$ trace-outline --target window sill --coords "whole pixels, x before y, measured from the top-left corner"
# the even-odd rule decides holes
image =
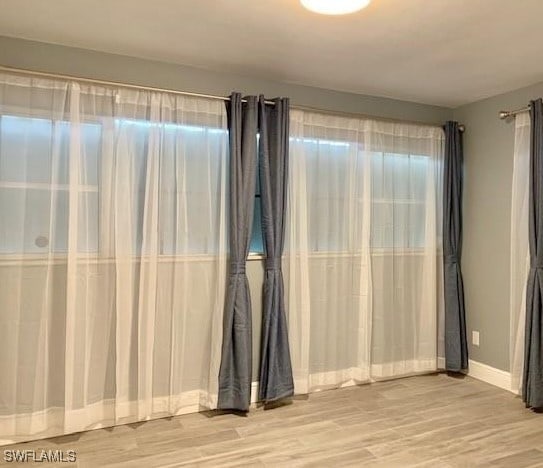
[[[161,255],[151,256],[145,255],[135,256],[112,257],[92,255],[80,254],[73,255],[78,266],[87,265],[110,264],[115,264],[121,262],[145,263],[152,261],[157,261],[158,263],[199,262],[214,262],[221,256],[217,255],[194,254],[178,255]],[[20,266],[49,265],[67,265],[69,257],[65,254],[57,254],[46,255],[30,254],[0,254],[0,266]],[[227,257],[224,255],[225,262]]]
[[[142,262],[157,261],[161,263],[196,262],[212,262],[217,261],[218,255],[193,254],[179,255],[137,256],[129,256],[121,258],[117,258],[92,255],[78,254],[74,257],[78,265],[107,264],[113,264],[120,261]],[[62,264],[66,265],[68,261],[68,256],[60,254],[45,255],[33,254],[0,254],[0,266],[26,266],[39,265]],[[373,249],[370,253],[370,257],[397,256],[423,256],[428,253],[423,249]],[[317,259],[320,258],[357,258],[362,256],[362,252],[328,251],[313,251],[304,253],[309,258]],[[266,258],[264,254],[256,253],[250,253],[247,258],[247,262],[263,262]],[[437,256],[442,255],[442,251],[439,247],[435,252]],[[289,252],[284,252],[283,257],[289,257]],[[302,254],[300,253],[295,254],[296,257]],[[224,256],[226,262],[228,257]]]
[[[264,254],[260,253],[250,253],[247,258],[247,261],[262,261],[266,258]]]

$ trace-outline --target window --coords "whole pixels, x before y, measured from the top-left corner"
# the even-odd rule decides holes
[[[258,143],[261,135],[257,132],[257,172],[255,188],[253,219],[249,251],[249,255],[256,256],[264,255],[264,245],[262,227],[261,196],[260,171],[259,169],[260,159],[260,154],[258,150]]]
[[[310,249],[316,252],[347,252],[355,248],[358,241],[356,231],[360,229],[360,216],[363,210],[364,184],[368,179],[365,171],[370,171],[371,195],[371,245],[373,249],[417,249],[425,247],[425,240],[427,183],[426,179],[431,161],[428,156],[372,151],[365,151],[361,143],[345,141],[337,141],[320,138],[305,138],[297,140],[298,154],[304,154],[308,200],[308,226]],[[370,165],[366,164],[365,159],[370,157]]]
[[[226,143],[227,134],[226,130],[196,125],[160,124],[125,119],[116,121],[117,132],[135,142],[136,147],[131,150],[136,160],[132,168],[134,175],[133,189],[137,194],[138,203],[133,208],[133,214],[140,217],[136,226],[135,251],[145,250],[142,228],[144,224],[142,217],[147,207],[146,190],[151,190],[146,185],[149,160],[149,142],[153,131],[157,131],[156,135],[160,140],[159,162],[158,213],[159,222],[158,243],[158,252],[163,255],[205,254],[218,251],[218,239],[220,200],[220,181],[224,155],[222,148]]]
[[[62,121],[6,115],[1,115],[0,120],[0,209],[3,227],[0,236],[0,248],[3,253],[35,253],[51,251],[63,252],[67,250],[68,237],[69,193],[69,123]],[[82,124],[81,128],[82,168],[77,189],[79,193],[80,208],[97,216],[98,190],[98,166],[101,136],[101,126],[96,124]],[[96,250],[97,235],[78,237],[79,247],[81,251]]]
[[[412,249],[423,248],[425,244],[426,198],[427,185],[426,178],[430,158],[423,156],[388,153],[372,153],[372,230],[371,243],[372,247],[385,249],[396,248]]]
[[[107,255],[112,249],[110,232],[112,220],[107,218],[114,203],[119,203],[109,189],[113,178],[126,178],[128,189],[134,191],[126,208],[130,210],[134,228],[132,241],[134,254],[143,253],[143,218],[146,208],[147,177],[150,133],[157,128],[160,140],[159,165],[161,173],[159,185],[158,215],[161,219],[158,252],[163,255],[204,254],[217,250],[218,207],[221,167],[227,133],[224,129],[192,125],[168,124],[164,123],[156,124],[140,120],[106,118],[98,122],[82,123],[80,145],[70,141],[70,123],[65,121],[13,115],[1,115],[0,120],[0,210],[3,228],[0,232],[0,252],[6,254],[22,254],[65,253],[68,249],[68,234],[71,190],[76,190],[78,203],[77,244],[79,253],[99,253]],[[125,173],[121,173],[113,167],[115,157],[123,158],[123,154],[115,154],[115,146],[123,137],[130,146],[131,162],[123,164]],[[80,156],[78,182],[70,180],[70,148],[76,147]],[[189,218],[191,230],[181,227]],[[104,141],[103,131],[109,132],[108,141]]]
[[[256,255],[263,254],[264,250],[262,229],[261,204],[261,200],[260,179],[258,175],[257,175],[254,205],[254,210],[252,230],[250,246],[250,255]]]
[[[113,157],[111,146],[106,150],[103,134],[108,125],[113,127],[116,138],[128,138],[132,146],[129,178],[133,192],[131,208],[134,225],[133,251],[140,252],[143,247],[143,222],[150,132],[158,127],[161,147],[160,164],[161,177],[159,203],[160,228],[158,249],[161,255],[200,254],[215,251],[217,235],[212,234],[218,223],[211,193],[219,186],[221,146],[226,144],[227,130],[198,125],[152,124],[147,121],[130,119],[109,119],[98,122],[85,122],[81,126],[79,177],[77,184],[79,225],[77,242],[80,253],[106,253],[111,247],[100,233],[110,199],[106,199],[102,177],[105,170],[101,156]],[[372,192],[371,245],[377,249],[406,248],[424,248],[427,186],[426,178],[431,158],[426,156],[383,152],[361,153],[358,143],[317,138],[303,138],[302,143],[307,162],[308,219],[312,251],[347,251],[349,240],[346,236],[350,217],[363,207],[347,205],[353,198],[348,192],[355,186],[360,191],[361,183],[353,184],[352,177],[363,178],[361,158],[370,155]],[[0,252],[9,254],[62,253],[68,250],[69,198],[71,186],[69,178],[70,142],[70,123],[65,121],[3,114],[0,118],[0,208],[4,227],[0,232]],[[260,181],[257,175],[250,254],[264,253],[261,222]],[[185,218],[191,218],[191,230],[179,229]],[[330,213],[331,218],[323,217],[318,213]],[[354,198],[361,200],[361,191]]]

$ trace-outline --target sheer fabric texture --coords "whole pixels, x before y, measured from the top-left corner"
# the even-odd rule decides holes
[[[510,292],[510,363],[512,386],[512,390],[517,393],[522,394],[522,383],[525,337],[526,315],[526,287],[530,265],[528,226],[529,208],[530,148],[530,138],[531,126],[529,112],[516,115],[515,122],[514,162],[512,189],[511,222],[511,269]]]
[[[0,442],[20,441],[193,411],[216,404],[226,269],[226,229],[227,137],[224,104],[217,101],[132,90],[83,85],[75,83],[2,74],[0,78],[0,309]]]
[[[291,110],[289,199],[284,263],[286,294],[292,362],[296,393],[305,393],[325,388],[436,370],[438,364],[438,350],[443,348],[443,307],[441,241],[442,181],[444,134],[442,128],[347,118],[295,110]]]

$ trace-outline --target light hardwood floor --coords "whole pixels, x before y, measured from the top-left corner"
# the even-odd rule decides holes
[[[543,415],[525,409],[519,398],[505,391],[470,378],[459,379],[436,374],[317,393],[271,410],[253,409],[247,418],[230,414],[215,416],[199,413],[94,431],[2,448],[77,450],[77,463],[63,463],[58,466],[99,467],[250,466],[380,466],[384,467],[407,466],[435,467],[484,466],[518,467],[543,466]],[[39,463],[42,467],[54,465]]]

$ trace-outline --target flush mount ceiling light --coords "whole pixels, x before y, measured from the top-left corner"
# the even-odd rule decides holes
[[[317,13],[331,15],[342,15],[356,12],[368,6],[371,0],[300,0],[302,5],[309,10]]]

